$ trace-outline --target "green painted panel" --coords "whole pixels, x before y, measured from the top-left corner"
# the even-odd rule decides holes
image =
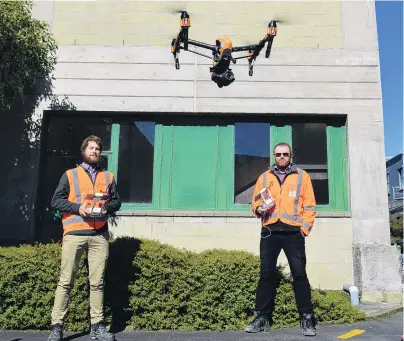
[[[161,153],[160,158],[160,165],[155,166],[160,168],[160,173],[159,204],[160,202],[159,208],[166,209],[170,208],[170,200],[171,188],[172,162],[174,126],[162,126],[161,148],[160,149]]]
[[[276,144],[282,142],[288,143],[291,147],[292,145],[292,127],[289,125],[283,125],[271,124],[270,127],[270,164],[272,165],[274,162],[273,154],[273,150]]]
[[[171,189],[170,208],[179,209],[216,209],[216,203],[217,180],[218,168],[218,127],[214,126],[177,126],[173,127],[172,152],[171,181]]]
[[[160,196],[161,180],[161,165],[162,159],[163,139],[163,126],[160,124],[156,124],[155,129],[155,148],[153,166],[153,188],[152,207],[159,207],[161,198]]]
[[[327,126],[327,144],[328,166],[329,187],[330,203],[331,208],[335,210],[348,210],[348,190],[347,167],[346,138],[346,130],[345,126]]]
[[[228,126],[218,126],[219,133],[218,148],[218,164],[217,197],[217,210],[227,210],[232,204],[232,197],[234,182],[234,137],[234,128],[233,124]]]
[[[117,182],[118,166],[119,142],[120,129],[120,125],[115,123],[113,123],[111,129],[111,146],[110,148],[111,152],[108,156],[108,170],[114,173],[115,179]]]
[[[234,175],[235,155],[234,151],[235,151],[235,125],[230,125],[227,130],[228,144],[228,148],[225,154],[221,154],[221,158],[225,159],[224,163],[227,162],[227,177],[223,183],[226,189],[226,201],[227,205],[226,206],[227,210],[235,210],[234,200],[233,196],[234,190]]]

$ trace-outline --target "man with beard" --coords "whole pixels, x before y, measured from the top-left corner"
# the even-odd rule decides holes
[[[260,276],[256,293],[254,320],[245,328],[246,332],[258,332],[270,330],[272,322],[276,292],[279,281],[276,271],[277,260],[282,248],[288,261],[293,279],[293,287],[300,319],[301,331],[306,336],[316,336],[315,322],[311,298],[311,291],[306,272],[305,237],[309,235],[314,223],[316,212],[316,203],[311,180],[307,172],[297,167],[291,162],[292,156],[291,147],[286,143],[278,143],[274,149],[275,164],[258,178],[253,194],[251,207],[254,214],[261,219],[262,226],[260,244]],[[266,205],[260,193],[262,189],[268,189],[275,205]]]
[[[88,136],[81,145],[81,151],[83,162],[75,168],[67,170],[62,176],[51,201],[51,206],[62,213],[63,237],[60,275],[55,294],[54,304],[51,316],[51,330],[47,341],[58,341],[63,339],[63,326],[67,311],[70,296],[82,254],[86,251],[88,258],[89,283],[90,291],[90,314],[91,320],[90,337],[102,341],[110,341],[115,340],[114,335],[108,332],[105,325],[103,313],[104,295],[104,277],[109,254],[108,235],[108,216],[120,209],[121,201],[117,192],[114,175],[100,167],[100,157],[103,145],[102,140],[95,136]],[[96,193],[108,195],[109,199],[102,198],[97,204],[103,203],[102,208],[97,216],[91,215],[89,209],[94,206],[94,202],[89,198]]]

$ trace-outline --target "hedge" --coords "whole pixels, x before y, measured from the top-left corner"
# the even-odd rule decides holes
[[[155,241],[126,238],[120,238],[110,242],[110,257],[106,276],[105,307],[107,319],[113,331],[128,330],[179,330],[183,331],[206,330],[241,330],[250,321],[254,310],[255,293],[259,272],[259,258],[252,254],[241,251],[211,250],[200,253],[195,253],[159,243]],[[17,247],[0,247],[0,330],[45,330],[49,328],[55,289],[59,274],[61,247],[59,243],[42,245],[24,245]],[[318,322],[350,323],[365,319],[365,315],[351,305],[348,295],[344,292],[313,289],[312,293],[314,309]],[[83,256],[72,294],[65,329],[72,331],[87,331],[89,324],[89,313],[86,257]],[[280,285],[278,290],[274,315],[275,328],[297,326],[299,323],[291,281],[279,268]]]

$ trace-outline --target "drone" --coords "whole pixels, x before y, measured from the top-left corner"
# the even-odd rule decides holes
[[[230,63],[236,64],[237,59],[248,58],[249,76],[253,76],[253,69],[255,60],[267,43],[265,58],[269,58],[271,51],[273,40],[277,33],[277,24],[276,20],[271,20],[268,25],[266,34],[262,40],[260,40],[258,44],[241,46],[233,46],[231,39],[225,36],[217,37],[215,45],[208,44],[203,42],[192,40],[188,38],[191,22],[189,14],[185,11],[181,11],[180,22],[181,29],[176,38],[171,41],[171,52],[173,55],[176,69],[180,69],[180,65],[178,55],[181,50],[188,51],[202,56],[208,58],[212,58],[213,65],[210,69],[211,75],[211,80],[215,82],[219,88],[230,85],[235,79],[234,74],[230,67]],[[191,45],[210,50],[212,51],[212,57],[189,49],[189,45]],[[248,51],[248,56],[233,57],[232,53]]]

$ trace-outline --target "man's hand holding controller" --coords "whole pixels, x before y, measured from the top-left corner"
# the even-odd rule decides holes
[[[265,204],[261,204],[263,205],[258,206],[256,210],[256,212],[260,215],[264,215],[265,213],[268,209],[266,205]]]
[[[275,202],[271,195],[271,194],[268,189],[265,188],[260,191],[260,194],[263,201],[263,203],[259,206],[258,207],[256,211],[259,215],[263,215],[270,209],[275,205]]]

